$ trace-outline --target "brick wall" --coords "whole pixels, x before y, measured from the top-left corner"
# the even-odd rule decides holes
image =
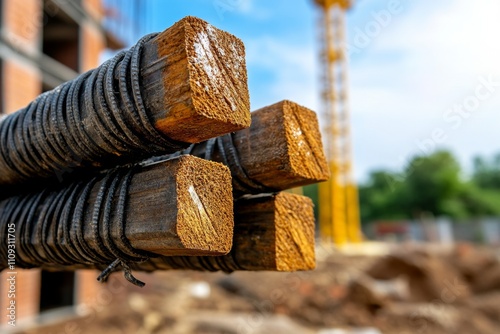
[[[17,47],[28,53],[34,53],[38,50],[40,43],[40,26],[43,18],[42,5],[42,0],[26,0],[22,1],[14,0],[3,0],[2,19],[2,29],[7,39]],[[4,112],[10,113],[24,106],[40,93],[41,85],[40,71],[34,65],[4,59],[2,62],[2,71],[3,79],[2,84],[3,92],[2,92]]]
[[[41,93],[41,75],[39,69],[33,67],[23,63],[12,60],[3,60],[2,64],[3,68],[2,72],[4,76],[3,94],[4,98],[3,104],[6,113],[11,113],[23,107],[24,107]]]
[[[31,64],[11,59],[3,59],[2,64],[3,85],[2,104],[5,113],[11,113],[25,106],[41,93],[41,79],[40,70]],[[4,0],[3,17],[3,27],[7,38],[16,46],[28,52],[33,52],[38,48],[40,37],[37,27],[32,25],[40,18],[41,10],[41,1],[35,0],[18,1],[14,0]],[[28,319],[37,315],[39,311],[40,281],[40,270],[16,270],[16,314],[17,320]],[[7,297],[9,286],[7,279],[10,275],[5,271],[0,276],[0,309],[6,310],[10,301]],[[8,320],[3,310],[0,319],[0,324],[6,324]],[[28,16],[31,20],[25,20]]]
[[[11,43],[27,52],[32,53],[36,52],[38,50],[40,42],[40,30],[43,20],[42,0],[4,0],[3,9],[4,16],[3,19],[3,28],[7,38]]]
[[[105,40],[100,31],[92,23],[87,23],[82,26],[80,30],[81,42],[80,47],[81,53],[80,68],[82,72],[95,68],[99,65],[99,57],[100,53],[104,50],[105,46]]]
[[[34,54],[41,51],[41,30],[43,22],[42,0],[3,0],[3,16],[2,27],[9,41],[25,52]],[[42,89],[41,72],[37,64],[32,64],[13,59],[2,59],[2,103],[5,112],[11,113],[25,106],[40,94]],[[25,321],[39,314],[41,279],[41,270],[17,270],[16,289],[17,321]],[[92,22],[87,22],[80,27],[80,70],[85,71],[99,65],[99,56],[105,47],[105,39],[100,30]],[[94,271],[80,271],[76,273],[75,288],[75,304],[86,304],[92,306],[105,289],[96,279],[98,273]],[[0,274],[0,310],[6,310],[9,300],[7,296],[9,287],[7,282],[8,274],[5,272]],[[97,19],[101,18],[103,12],[100,0],[85,0],[81,2],[85,9],[90,12]],[[0,324],[6,324],[8,320],[5,311],[1,311]]]
[[[100,53],[105,49],[105,39],[101,32],[95,25],[90,22],[85,22],[80,28],[80,71],[84,72],[97,67],[99,64]],[[76,303],[80,305],[84,304],[89,306],[95,302],[97,297],[105,287],[96,280],[99,273],[93,270],[83,270],[76,273]],[[98,21],[102,16],[102,11],[101,0],[83,0],[82,4],[85,10]]]
[[[103,287],[103,285],[95,280],[100,273],[94,270],[81,270],[76,273],[76,303],[79,305],[85,305],[89,306],[95,302],[96,298]]]
[[[33,270],[16,270],[15,291],[16,315],[16,321],[20,322],[28,320],[39,314],[40,282],[40,270],[35,269]],[[0,324],[7,324],[8,320],[6,311],[10,301],[7,297],[9,292],[9,285],[7,281],[10,275],[6,270],[0,274],[1,285],[0,283],[0,308],[2,311],[2,316],[0,319]]]
[[[83,0],[82,3],[83,7],[87,13],[89,13],[93,18],[97,20],[101,20],[103,18],[104,14],[104,8],[103,8],[101,0]]]
[[[40,94],[41,90],[40,72],[26,64],[18,63],[12,60],[5,60],[2,62],[4,79],[4,97],[3,105],[7,113],[13,112],[20,108],[25,106]],[[40,282],[40,270],[17,270],[16,281],[16,303],[17,307],[16,314],[18,320],[27,319],[31,318],[38,314],[39,308]],[[6,310],[8,301],[7,296],[9,288],[7,282],[8,274],[5,272],[0,275],[0,310]],[[9,320],[4,316],[0,318],[0,323],[5,324]]]

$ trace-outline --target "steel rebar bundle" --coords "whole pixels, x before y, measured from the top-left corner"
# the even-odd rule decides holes
[[[250,126],[249,106],[243,44],[236,37],[217,29],[197,18],[187,17],[162,33],[145,36],[129,50],[121,52],[95,69],[81,75],[75,79],[39,96],[26,107],[0,120],[0,196],[4,197],[14,186],[37,183],[41,180],[59,178],[69,171],[74,171],[74,176],[135,162],[150,156],[171,153],[187,148],[191,144]],[[198,47],[201,42],[204,47],[218,50],[218,54]],[[233,76],[242,80],[233,80]]]

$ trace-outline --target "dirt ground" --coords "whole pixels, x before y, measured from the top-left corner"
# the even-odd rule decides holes
[[[43,326],[20,332],[28,334],[127,333],[191,333],[214,334],[265,333],[311,333],[332,334],[353,333],[362,334],[391,333],[397,334],[414,333],[433,333],[500,334],[500,253],[498,249],[481,249],[468,244],[461,244],[449,250],[434,247],[413,245],[399,246],[386,255],[371,255],[347,254],[332,250],[319,252],[317,270],[297,273],[239,272],[227,275],[222,273],[166,272],[137,275],[148,284],[142,289],[131,286],[117,273],[108,284],[108,289],[97,296],[94,304],[87,308],[79,310],[83,315],[56,324]]]

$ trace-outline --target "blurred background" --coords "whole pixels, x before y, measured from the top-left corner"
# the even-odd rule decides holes
[[[230,275],[183,272],[139,274],[148,284],[143,290],[128,285],[119,274],[106,286],[97,285],[95,272],[51,273],[38,270],[24,271],[18,275],[18,328],[13,332],[42,333],[282,333],[498,333],[500,326],[500,146],[497,125],[500,120],[500,42],[500,3],[496,0],[443,0],[438,2],[401,0],[293,0],[182,0],[0,0],[0,115],[14,112],[42,93],[94,67],[150,32],[162,31],[186,15],[197,16],[241,38],[245,44],[252,111],[287,98],[318,112],[321,123],[325,148],[334,174],[331,181],[320,186],[331,192],[336,181],[348,194],[344,209],[348,214],[343,229],[332,228],[331,195],[319,196],[318,185],[296,190],[314,199],[318,221],[318,270],[305,273],[239,273]],[[6,283],[0,284],[0,310],[6,308]],[[346,150],[340,159],[332,154],[335,146]],[[338,112],[345,123],[332,123],[332,114]],[[3,330],[8,331],[5,317],[0,318]]]

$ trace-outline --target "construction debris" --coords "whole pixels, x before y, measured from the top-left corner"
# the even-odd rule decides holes
[[[458,258],[452,264],[449,257],[454,257],[458,248],[451,251],[435,253],[432,248],[420,247],[416,249],[395,250],[393,254],[403,254],[406,260],[417,259],[410,265],[400,266],[389,276],[398,275],[398,279],[377,280],[368,275],[375,268],[379,268],[393,261],[392,257],[380,256],[358,256],[333,253],[327,257],[318,259],[318,268],[311,272],[282,273],[270,272],[236,272],[229,276],[218,273],[206,273],[179,271],[159,272],[149,275],[138,273],[139,277],[152,282],[146,288],[139,290],[133,286],[121,283],[129,289],[129,294],[114,294],[110,305],[105,307],[105,311],[88,315],[94,319],[90,324],[84,317],[73,322],[78,326],[84,324],[89,332],[103,332],[138,333],[142,330],[156,328],[151,333],[267,333],[270,328],[279,333],[370,333],[399,334],[403,333],[460,334],[496,334],[500,325],[500,289],[488,290],[481,294],[475,293],[466,279],[465,263]],[[452,300],[447,292],[449,288],[441,282],[447,280],[448,276],[435,280],[438,273],[442,273],[439,264],[451,270],[465,286],[458,290],[470,292]],[[421,265],[427,269],[422,271],[422,287],[415,286],[409,290],[410,275]],[[478,258],[496,258],[494,250],[482,250],[469,245],[471,253]],[[437,298],[425,301],[417,295],[422,291],[435,291],[443,288],[445,293]],[[57,331],[63,324],[26,333],[48,334]],[[203,296],[193,292],[200,283],[203,287]],[[124,278],[112,276],[113,284]],[[496,259],[492,267],[500,268],[500,264]],[[428,265],[428,260],[437,265]]]

